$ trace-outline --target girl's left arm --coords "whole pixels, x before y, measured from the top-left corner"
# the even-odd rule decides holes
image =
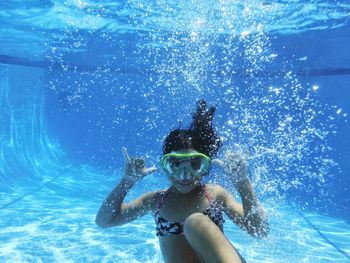
[[[269,231],[269,227],[267,217],[264,209],[258,200],[248,177],[248,165],[246,159],[238,154],[227,152],[225,155],[225,161],[217,160],[213,161],[224,169],[223,170],[226,175],[227,179],[231,180],[242,200],[242,205],[237,202],[227,191],[220,187],[223,190],[219,191],[219,195],[226,213],[237,225],[244,229],[253,236],[258,237],[266,237]]]
[[[245,179],[241,181],[239,185],[236,185],[236,188],[240,195],[242,200],[242,204],[236,201],[234,197],[226,190],[220,186],[217,186],[217,198],[220,200],[225,212],[230,219],[241,228],[247,231],[251,236],[263,238],[267,236],[269,232],[269,226],[267,217],[264,209],[258,200],[254,192],[251,184],[248,178]]]

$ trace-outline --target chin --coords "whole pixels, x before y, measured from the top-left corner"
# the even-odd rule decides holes
[[[179,192],[184,193],[188,193],[190,192],[198,186],[198,183],[194,182],[193,183],[186,185],[181,185],[181,183],[175,183],[174,185]]]
[[[189,193],[194,189],[194,187],[190,188],[185,189],[187,188],[185,188],[176,186],[176,188],[179,192],[184,194]]]

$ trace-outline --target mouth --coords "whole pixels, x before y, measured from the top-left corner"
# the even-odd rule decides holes
[[[179,185],[184,186],[188,186],[193,184],[193,182],[191,181],[182,181],[178,182]]]

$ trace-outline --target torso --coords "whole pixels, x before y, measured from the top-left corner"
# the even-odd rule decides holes
[[[169,222],[176,222],[183,223],[188,216],[197,212],[201,213],[207,209],[213,201],[215,203],[215,192],[211,185],[206,185],[205,190],[206,188],[207,195],[210,195],[211,203],[209,202],[208,198],[205,194],[202,187],[199,187],[193,190],[190,195],[176,198],[176,194],[170,189],[167,190],[165,198],[163,199],[161,194],[156,199],[158,206],[160,203],[160,208],[158,213],[160,217],[165,219]],[[175,235],[171,235],[159,236],[160,247],[164,258],[165,262],[169,263],[182,262],[190,263],[201,262],[197,255],[185,238],[184,234],[177,234]],[[157,206],[155,206],[155,213],[157,213]]]

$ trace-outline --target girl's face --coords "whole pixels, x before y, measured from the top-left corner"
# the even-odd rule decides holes
[[[172,184],[172,186],[176,188],[179,192],[184,193],[189,193],[199,185],[200,185],[201,178],[197,178],[189,177],[186,179],[181,179],[169,176],[169,179]]]
[[[192,160],[191,161],[185,160],[175,160],[178,162],[173,165],[176,165],[176,173],[168,173],[168,177],[173,187],[175,187],[179,192],[184,193],[189,193],[199,185],[203,175],[194,175],[193,172],[193,166],[194,166],[198,165]],[[190,149],[188,150],[175,151],[172,153],[177,154],[192,154],[199,153],[194,150]],[[191,171],[192,168],[192,173]]]

